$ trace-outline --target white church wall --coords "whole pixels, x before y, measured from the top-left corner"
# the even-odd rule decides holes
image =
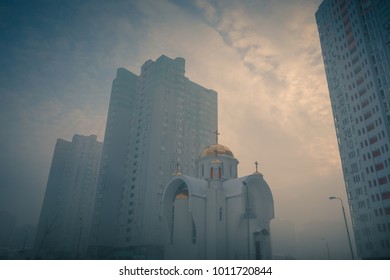
[[[194,241],[193,239],[193,219],[191,214],[188,209],[188,204],[189,198],[185,199],[176,199],[174,202],[173,227],[173,236],[174,242],[172,245],[172,252],[174,252],[173,259],[197,259],[197,251],[196,236]]]
[[[218,154],[218,160],[221,162],[222,166],[222,179],[225,180],[237,178],[237,174],[238,170],[237,166],[238,164],[238,160],[230,156],[222,155]],[[210,169],[212,164],[212,160],[216,157],[214,155],[210,155],[199,159],[198,164],[198,177],[202,179],[209,179],[210,177]]]
[[[246,184],[249,189],[249,195],[250,207],[252,212],[256,217],[259,223],[259,226],[265,228],[269,231],[269,224],[270,220],[274,218],[274,214],[273,199],[272,194],[268,185],[260,175],[253,175],[246,178]],[[247,191],[243,189],[244,194]],[[246,199],[244,195],[243,200]]]
[[[190,195],[189,206],[190,211],[192,215],[195,224],[196,230],[196,236],[197,258],[200,259],[205,259],[206,253],[206,226],[205,222],[206,218],[206,201],[205,197],[199,197],[194,195]]]
[[[228,242],[227,258],[232,259],[246,259],[244,250],[246,242],[244,232],[242,229],[243,226],[242,221],[244,213],[242,209],[241,194],[239,194],[232,197],[228,197],[226,200],[228,221],[227,222],[227,244]]]
[[[168,185],[163,195],[162,210],[165,246],[165,259],[204,259],[206,255],[205,251],[206,249],[205,232],[206,202],[205,197],[202,193],[202,185],[204,182],[195,178],[187,178],[187,176],[178,175],[174,177]],[[185,203],[180,200],[174,200],[176,191],[184,182],[188,188],[189,196]],[[192,236],[192,220],[196,229],[195,243],[193,243]],[[193,189],[192,186],[195,180],[201,188]],[[171,244],[172,228],[172,223],[174,225],[173,240]],[[175,208],[175,213],[172,212]],[[207,187],[203,185],[204,189]],[[174,222],[172,218],[176,219]],[[182,223],[183,227],[180,226]],[[188,230],[190,227],[191,231]]]
[[[250,230],[251,248],[253,248],[250,253],[252,258],[271,259],[272,257],[270,241],[270,220],[274,218],[273,201],[272,194],[266,182],[260,174],[249,175],[245,180],[246,186],[249,190],[250,203],[249,205],[250,209],[249,213],[250,219]],[[243,204],[245,207],[246,197],[246,190],[243,189]]]

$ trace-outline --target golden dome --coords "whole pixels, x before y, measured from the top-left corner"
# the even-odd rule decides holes
[[[200,155],[200,158],[207,157],[205,156],[215,155],[216,150],[217,152],[217,154],[220,155],[228,155],[226,156],[234,157],[234,156],[230,149],[227,147],[223,145],[219,144],[214,144],[212,145],[207,147],[203,149]]]

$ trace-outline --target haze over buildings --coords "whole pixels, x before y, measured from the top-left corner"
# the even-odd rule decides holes
[[[352,222],[357,246],[358,256],[365,259],[390,258],[390,123],[390,1],[371,0],[365,1],[352,0],[348,1],[324,0],[316,14],[329,90],[347,194],[352,217]]]
[[[257,160],[272,189],[275,202],[275,213],[278,218],[292,222],[296,231],[313,236],[313,243],[299,243],[297,250],[305,246],[322,250],[312,258],[326,256],[322,237],[328,238],[332,257],[349,255],[340,208],[327,199],[332,195],[343,197],[346,201],[342,175],[319,41],[319,37],[314,15],[321,0],[303,0],[285,1],[261,0],[233,1],[119,0],[108,1],[46,1],[44,5],[34,1],[2,1],[0,6],[2,41],[0,45],[0,131],[0,209],[15,217],[16,227],[38,222],[54,148],[57,138],[71,139],[75,133],[86,135],[96,134],[100,142],[104,139],[112,81],[119,66],[139,76],[141,65],[150,58],[156,60],[162,53],[172,58],[181,57],[186,59],[186,75],[196,82],[218,92],[218,117],[221,142],[234,149],[235,156],[240,159],[239,174],[253,173],[253,163]],[[341,233],[340,239],[332,239],[333,233]],[[308,227],[314,220],[319,227]],[[322,236],[329,230],[329,236]]]
[[[96,135],[84,136],[75,134],[71,142],[58,138],[54,151],[49,177],[47,182],[45,196],[42,207],[34,247],[35,253],[37,258],[78,258],[85,255],[91,224],[92,214],[96,190],[97,177],[102,147],[102,143],[98,142]]]

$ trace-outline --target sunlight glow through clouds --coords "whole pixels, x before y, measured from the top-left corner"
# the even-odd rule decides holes
[[[297,138],[305,149],[307,155],[317,162],[321,161],[316,172],[319,176],[328,173],[334,168],[339,168],[339,162],[333,159],[337,154],[337,149],[333,131],[333,126],[322,61],[320,53],[318,36],[314,20],[314,13],[316,5],[312,4],[304,7],[289,5],[285,8],[279,6],[279,13],[287,15],[279,25],[264,24],[264,19],[251,17],[250,5],[240,4],[235,3],[230,6],[225,6],[219,10],[218,4],[214,5],[207,1],[197,1],[198,6],[204,9],[205,17],[219,33],[229,47],[233,48],[240,56],[242,61],[250,70],[247,77],[240,79],[241,84],[251,85],[241,93],[249,96],[248,100],[257,112],[259,119],[270,124],[277,123],[280,128]],[[227,92],[220,92],[220,102],[223,103],[223,96]],[[287,13],[287,9],[292,10],[291,14]],[[223,116],[219,125],[223,125]],[[274,34],[269,30],[275,30]],[[242,115],[244,121],[246,115]],[[231,71],[235,72],[234,67]],[[256,76],[260,76],[259,80]]]

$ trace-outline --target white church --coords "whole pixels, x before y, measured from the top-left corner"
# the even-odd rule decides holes
[[[274,205],[271,191],[262,174],[258,172],[256,162],[256,172],[247,176],[237,178],[237,171],[238,161],[228,147],[222,145],[217,143],[204,149],[201,153],[197,163],[197,178],[180,174],[178,169],[164,190],[162,201],[162,215],[165,249],[165,259],[271,259],[270,220],[274,218]]]

